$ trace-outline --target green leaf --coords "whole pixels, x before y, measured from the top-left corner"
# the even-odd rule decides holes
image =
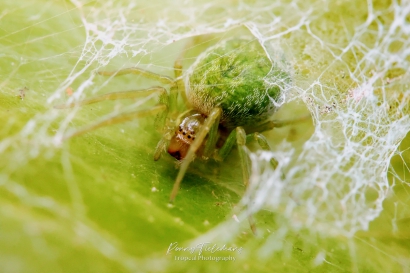
[[[397,183],[385,200],[382,214],[370,224],[370,231],[361,231],[351,238],[329,236],[317,228],[302,227],[289,231],[281,224],[287,220],[285,214],[266,210],[255,216],[258,228],[264,231],[263,236],[252,236],[246,218],[237,223],[232,217],[236,216],[244,188],[235,150],[224,163],[194,161],[183,181],[174,206],[168,206],[168,200],[177,172],[175,160],[165,153],[159,161],[153,161],[154,150],[162,134],[155,129],[155,116],[104,128],[62,142],[65,133],[127,108],[155,106],[155,98],[145,101],[106,102],[72,109],[56,109],[52,108],[75,97],[82,99],[105,93],[153,86],[154,82],[130,75],[111,79],[95,75],[95,71],[118,69],[138,65],[172,77],[174,61],[183,49],[185,33],[194,36],[195,24],[185,12],[178,13],[185,3],[172,3],[172,9],[163,1],[153,1],[146,4],[124,1],[91,2],[34,0],[26,3],[6,0],[0,3],[0,171],[0,267],[3,272],[392,272],[409,271],[409,243],[408,160],[408,135],[401,145],[399,156],[393,157],[391,181]],[[251,19],[264,27],[262,19],[296,7],[285,2],[274,8],[269,1],[245,1],[251,16],[234,5],[226,7],[217,1],[208,9],[198,2],[193,4],[198,24],[210,27],[207,33],[229,28],[229,18],[237,18],[242,24]],[[300,42],[288,46],[295,51],[303,47],[305,61],[294,65],[301,76],[311,79],[318,74],[318,63],[324,62],[315,45],[304,39],[307,25],[297,29],[292,40],[285,33],[281,38]],[[299,150],[314,130],[311,122],[267,134],[272,146],[287,139]],[[360,6],[352,13],[354,2],[340,6],[342,21],[365,20],[367,7]],[[323,11],[322,3],[308,1],[298,8],[318,11],[319,25],[331,24],[336,19]],[[305,108],[294,102],[277,114],[280,119],[304,112]],[[209,249],[199,255],[199,245],[205,243],[233,249],[213,252]],[[172,43],[162,34],[169,26],[180,42]],[[106,35],[111,27],[116,28],[110,37],[93,40],[100,29]],[[201,50],[192,50],[183,61],[190,63]],[[124,38],[125,45],[115,51],[116,42]],[[336,44],[336,38],[329,33],[327,42]],[[337,78],[341,89],[350,85]],[[220,257],[229,257],[229,261],[215,261]],[[128,20],[126,25],[117,24],[121,19]],[[120,12],[129,9],[134,12],[125,15]],[[183,261],[184,257],[195,258],[195,261]],[[353,31],[349,22],[345,31]],[[120,28],[132,25],[132,30]],[[322,82],[334,82],[325,77]],[[108,57],[114,52],[115,58]]]

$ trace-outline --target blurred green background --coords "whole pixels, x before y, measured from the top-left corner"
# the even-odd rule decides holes
[[[223,253],[235,256],[236,260],[228,262],[191,262],[175,261],[174,256],[165,254],[171,243],[176,242],[181,246],[189,246],[188,242],[213,229],[220,223],[231,219],[233,209],[240,199],[243,192],[240,169],[234,152],[224,164],[195,162],[186,176],[174,208],[167,207],[167,202],[177,171],[174,159],[164,155],[157,163],[152,160],[155,146],[161,135],[153,127],[154,118],[103,128],[62,143],[55,136],[68,116],[74,113],[75,117],[67,128],[77,128],[116,109],[129,106],[131,102],[110,103],[84,107],[77,111],[53,109],[53,105],[66,101],[70,96],[65,91],[67,86],[101,93],[153,85],[153,82],[126,76],[109,81],[105,78],[92,78],[93,82],[86,86],[82,86],[94,70],[105,66],[104,59],[89,67],[89,58],[100,46],[98,40],[91,48],[88,40],[91,25],[84,26],[84,20],[93,23],[87,13],[108,7],[92,1],[81,8],[79,2],[34,0],[24,2],[4,0],[0,4],[0,203],[0,272],[350,272],[410,272],[410,266],[410,203],[408,186],[399,180],[408,181],[408,165],[410,137],[406,137],[392,161],[394,175],[389,180],[396,185],[384,205],[384,210],[380,217],[371,223],[370,230],[361,232],[352,238],[328,238],[319,234],[311,237],[308,230],[289,232],[281,242],[281,247],[271,257],[260,259],[258,251],[270,243],[263,238],[255,238],[250,232],[246,221],[241,222],[242,233],[227,245],[243,246],[243,253]],[[146,55],[133,54],[134,48],[128,48],[111,61],[107,70],[130,66],[139,63],[154,67],[156,72],[172,75],[173,61],[184,46],[182,42],[162,47],[152,47]],[[313,131],[312,123],[270,132],[269,137],[273,143],[286,139],[296,146],[303,144]],[[161,13],[161,2],[136,5],[135,21],[154,20],[170,15]],[[363,5],[359,5],[355,14],[350,14],[355,1],[340,6],[340,15],[364,21]],[[272,222],[271,212],[266,211],[257,216],[257,222],[263,227],[268,226],[274,232],[281,229]],[[288,113],[303,113],[301,105],[295,104],[286,107],[278,113],[278,118],[286,117]],[[113,22],[117,5],[126,7],[130,2],[122,1],[114,5],[107,18]],[[320,22],[327,24],[333,20],[331,15],[325,13]],[[305,67],[300,70],[315,76],[315,67]],[[149,29],[145,29],[135,36],[143,40]],[[239,6],[235,1],[227,1],[226,8]],[[60,94],[60,99],[49,101],[50,96]],[[215,9],[213,13],[223,16],[223,10]],[[215,241],[211,243],[223,245],[224,241]],[[103,9],[100,15],[102,22],[105,14]],[[259,5],[248,0],[247,5]]]

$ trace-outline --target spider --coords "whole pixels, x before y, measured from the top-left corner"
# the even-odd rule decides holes
[[[211,158],[222,162],[230,152],[236,143],[238,148],[242,171],[243,182],[246,188],[249,183],[249,170],[250,160],[247,155],[246,140],[251,137],[256,140],[262,149],[270,150],[269,144],[261,132],[293,123],[299,120],[279,121],[271,120],[272,115],[278,110],[285,93],[291,86],[291,75],[270,59],[258,40],[250,38],[235,38],[225,40],[203,52],[185,74],[182,73],[182,62],[180,56],[174,63],[175,78],[164,76],[136,67],[128,68],[117,71],[101,71],[97,73],[106,76],[118,76],[128,74],[135,74],[155,80],[162,84],[170,86],[168,90],[160,85],[145,89],[110,93],[70,104],[56,106],[56,108],[66,108],[94,103],[109,100],[144,97],[155,93],[159,94],[159,103],[151,108],[117,115],[79,130],[65,138],[76,136],[103,126],[119,123],[156,114],[163,124],[163,135],[156,147],[154,154],[154,160],[158,160],[164,150],[181,163],[170,197],[170,203],[174,201],[181,183],[190,163],[197,157],[207,160]],[[186,106],[187,110],[181,113],[177,103],[179,95]],[[255,226],[251,223],[252,231]]]

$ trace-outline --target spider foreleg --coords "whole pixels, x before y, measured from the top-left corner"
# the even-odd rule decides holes
[[[133,74],[142,76],[145,78],[152,79],[164,84],[174,84],[175,82],[172,78],[149,71],[136,67],[129,67],[131,68],[127,68],[116,71],[102,71],[96,72],[100,75],[107,76],[119,76],[129,74]]]
[[[171,139],[174,134],[174,130],[172,129],[167,129],[163,135],[163,136],[157,145],[154,154],[154,161],[156,161],[160,159],[162,152],[166,150],[166,146],[167,148]]]
[[[83,100],[84,101],[75,102],[68,104],[64,104],[53,106],[57,109],[61,109],[72,108],[78,106],[82,106],[100,102],[109,100],[130,99],[145,97],[155,93],[160,93],[160,103],[168,105],[167,99],[167,93],[165,88],[159,86],[155,86],[149,88],[137,90],[115,92],[104,94],[94,97]]]
[[[87,126],[72,133],[65,136],[64,139],[66,139],[83,134],[87,132],[92,131],[98,128],[103,127],[110,125],[122,123],[140,118],[158,114],[166,110],[168,106],[162,105],[158,105],[146,110],[140,110],[127,113],[123,113],[112,117],[107,118],[93,124]]]
[[[219,108],[214,108],[208,116],[202,126],[200,131],[197,135],[194,141],[190,146],[186,155],[182,162],[175,182],[170,196],[170,202],[173,202],[177,194],[182,180],[186,172],[189,165],[194,159],[195,155],[198,150],[203,144],[206,137],[215,125],[215,124],[219,124],[219,120],[221,116],[222,110]]]

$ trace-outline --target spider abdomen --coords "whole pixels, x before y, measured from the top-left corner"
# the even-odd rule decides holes
[[[282,100],[284,91],[290,82],[290,74],[277,66],[271,61],[257,40],[239,39],[231,39],[211,48],[202,54],[189,71],[186,79],[187,91],[187,97],[192,107],[207,116],[213,108],[220,107],[222,111],[221,124],[227,128],[233,128],[239,126],[250,127],[268,120],[272,114],[276,111]]]

